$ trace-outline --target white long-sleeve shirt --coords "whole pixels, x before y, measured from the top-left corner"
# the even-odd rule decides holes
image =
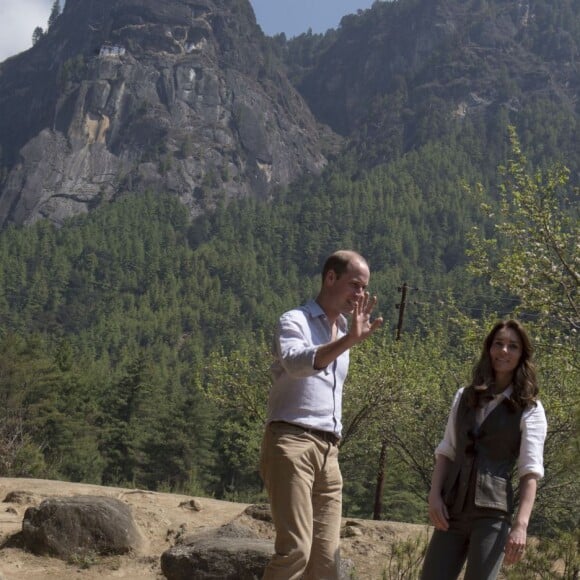
[[[274,336],[272,350],[274,360],[271,366],[271,372],[273,380],[269,394],[268,409],[268,422],[277,421],[284,421],[298,425],[330,432],[340,436],[342,429],[342,392],[349,365],[349,352],[345,352],[326,368],[320,370],[314,368],[315,355],[319,347],[332,341],[331,327],[325,313],[315,300],[311,300],[304,305],[287,312],[280,317]],[[338,330],[336,338],[340,338],[347,333],[347,320],[342,314],[337,321]]]

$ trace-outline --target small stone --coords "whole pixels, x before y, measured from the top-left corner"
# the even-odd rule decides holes
[[[187,501],[179,503],[179,507],[193,511],[194,511],[198,512],[203,510],[202,505],[197,499],[192,499]]]

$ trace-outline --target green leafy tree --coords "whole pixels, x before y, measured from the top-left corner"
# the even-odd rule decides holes
[[[482,210],[495,224],[494,234],[489,238],[482,237],[478,226],[470,237],[471,271],[477,275],[487,276],[494,287],[502,288],[520,299],[519,311],[531,311],[539,316],[547,329],[555,322],[580,331],[580,306],[578,293],[580,285],[580,255],[578,244],[580,237],[580,223],[578,219],[578,193],[569,184],[569,172],[564,166],[557,164],[544,171],[530,172],[527,159],[521,149],[515,128],[510,127],[511,158],[506,166],[500,169],[505,178],[500,190],[499,207],[487,202],[482,204]]]
[[[0,413],[0,475],[4,477],[43,477],[47,472],[41,445],[36,444],[28,430],[28,426],[24,417],[23,409],[3,409]]]
[[[257,341],[240,344],[238,349],[227,354],[217,351],[211,353],[201,375],[198,380],[202,391],[221,411],[216,436],[216,443],[220,464],[218,468],[220,472],[218,495],[240,499],[240,490],[253,490],[254,495],[260,490],[261,484],[257,475],[258,460],[264,422],[266,418],[267,396],[271,380],[269,373],[270,354],[262,339]]]
[[[443,329],[435,326],[425,334],[403,335],[400,341],[383,334],[351,351],[351,366],[344,396],[345,438],[341,449],[346,488],[365,482],[360,488],[365,490],[366,506],[358,505],[361,517],[388,519],[424,520],[426,495],[429,486],[435,448],[442,436],[453,393],[464,384],[460,377],[461,369],[469,355],[466,347],[454,349],[454,357],[445,356],[450,339]],[[397,503],[397,497],[407,503],[404,511]],[[351,500],[347,497],[344,504],[348,507]],[[380,487],[381,477],[385,485]]]
[[[46,342],[36,336],[24,338],[9,333],[0,342],[0,397],[3,416],[3,441],[5,468],[8,473],[60,478],[68,480],[99,482],[101,463],[97,448],[95,424],[95,407],[90,395],[92,389],[87,385],[88,373],[81,376],[78,368],[70,363],[63,369]]]
[[[106,459],[106,465],[103,472],[103,482],[109,484],[136,485],[138,466],[140,458],[139,449],[146,432],[146,423],[143,419],[143,410],[145,401],[152,386],[151,375],[151,365],[144,355],[138,355],[129,362],[124,375],[105,397],[102,408],[107,410],[103,415],[103,421],[106,425],[103,431],[102,448],[103,455]]]

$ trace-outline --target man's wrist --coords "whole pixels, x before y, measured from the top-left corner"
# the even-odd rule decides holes
[[[350,330],[348,333],[344,335],[343,339],[344,339],[348,349],[355,345],[362,341],[362,337],[351,334]]]

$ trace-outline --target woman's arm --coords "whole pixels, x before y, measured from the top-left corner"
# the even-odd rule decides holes
[[[518,562],[521,558],[526,546],[527,534],[527,530],[534,504],[536,495],[538,474],[530,473],[520,478],[519,488],[520,498],[519,507],[506,543],[505,552],[505,564],[512,564]]]
[[[449,526],[448,522],[449,516],[447,508],[443,501],[442,494],[442,489],[448,472],[455,458],[456,438],[456,419],[457,411],[464,389],[462,388],[456,392],[447,421],[444,437],[435,450],[436,461],[431,480],[431,486],[428,498],[428,507],[429,517],[435,528],[445,531]]]
[[[447,508],[443,501],[442,494],[442,487],[452,461],[446,456],[441,454],[437,454],[434,470],[432,475],[431,486],[428,498],[428,509],[429,517],[435,528],[443,531],[447,530],[449,526],[448,522],[449,516]]]

